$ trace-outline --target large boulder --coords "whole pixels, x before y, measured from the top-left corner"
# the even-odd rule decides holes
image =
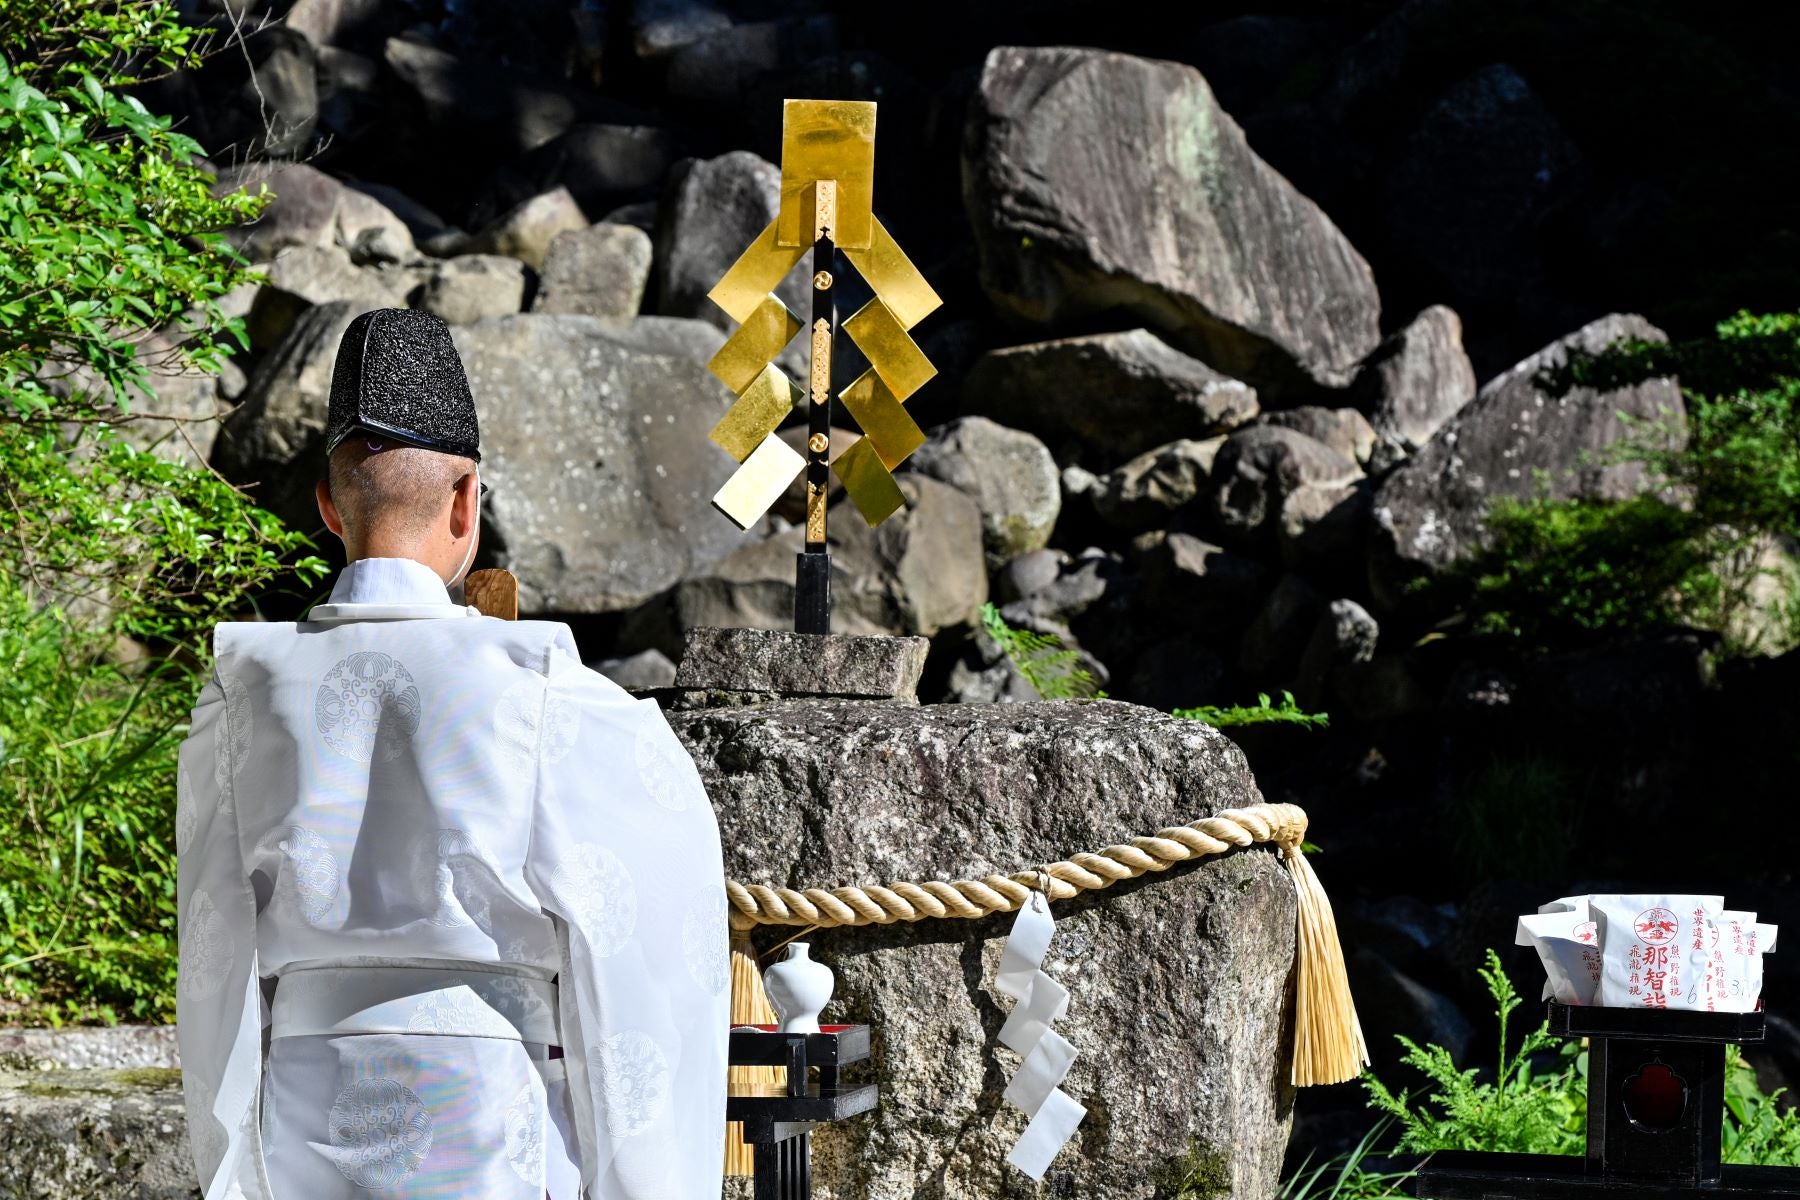
[[[1368,419],[1354,408],[1334,408],[1310,405],[1265,414],[1260,420],[1260,424],[1295,430],[1322,443],[1340,455],[1361,464],[1367,464],[1377,443],[1377,434]]]
[[[832,505],[828,516],[834,631],[852,634],[901,634],[930,636],[945,628],[974,623],[988,594],[982,547],[982,515],[975,502],[953,487],[911,472],[897,477],[908,507],[872,530],[846,501]],[[675,618],[682,628],[712,626],[775,629],[793,628],[795,557],[804,547],[804,528],[790,527],[766,540],[743,547],[705,573],[683,583],[675,595]]]
[[[508,315],[522,310],[526,286],[525,266],[518,260],[504,255],[468,254],[441,260],[424,287],[417,306],[438,316],[450,324],[470,324],[483,319]]]
[[[733,151],[715,158],[682,162],[671,173],[664,192],[655,238],[655,310],[663,315],[700,318],[728,331],[735,326],[731,318],[706,297],[712,288],[778,213],[780,194],[780,168],[747,151]],[[776,291],[786,305],[798,314],[810,312],[810,265],[801,263]]]
[[[1463,347],[1461,320],[1453,310],[1437,304],[1422,311],[1412,322],[1383,341],[1364,364],[1353,386],[1353,394],[1369,418],[1377,438],[1375,461],[1377,468],[1393,465],[1420,447],[1476,395],[1474,370]]]
[[[584,229],[562,231],[551,241],[532,308],[538,312],[567,313],[626,320],[638,314],[651,265],[652,245],[649,235],[630,225],[599,223]]]
[[[587,229],[589,222],[583,211],[566,188],[559,187],[523,201],[471,237],[433,243],[433,249],[446,249],[453,253],[487,253],[516,257],[535,270],[542,271],[552,241],[562,232]]]
[[[44,1063],[25,1070],[0,1069],[0,1160],[8,1165],[0,1180],[0,1196],[8,1200],[44,1197],[132,1197],[138,1200],[188,1200],[196,1196],[179,1071],[166,1066],[137,1066],[120,1069],[54,1069]]]
[[[1167,525],[1172,518],[1204,498],[1215,458],[1225,441],[1223,437],[1203,440],[1185,439],[1147,451],[1102,478],[1093,495],[1093,506],[1099,517],[1109,525],[1132,533]]]
[[[991,985],[1011,916],[815,931],[806,938],[837,978],[826,1019],[872,1025],[882,1105],[873,1117],[824,1127],[814,1134],[813,1187],[820,1200],[898,1200],[923,1194],[1015,1198],[1062,1194],[1090,1200],[1145,1200],[1172,1193],[1182,1176],[1199,1169],[1218,1194],[1265,1200],[1276,1193],[1292,1097],[1286,1085],[1287,992],[1294,951],[1295,900],[1275,854],[1253,849],[1060,905],[1046,970],[1074,993],[1057,1029],[1080,1053],[1062,1088],[1090,1111],[1041,1188],[1003,1162],[1026,1121],[1000,1094],[1019,1060],[994,1042],[1010,1004]],[[1239,749],[1211,728],[1118,702],[928,706],[799,700],[670,715],[719,811],[730,878],[773,885],[812,886],[967,878],[1025,867],[1261,799]],[[767,929],[767,946],[790,931]]]
[[[1259,412],[1255,390],[1172,348],[1151,332],[1140,330],[1079,337],[995,350],[979,360],[964,381],[963,409],[1032,433],[1048,442],[1063,462],[1086,459],[1093,469],[1103,470],[1159,446],[1182,439],[1203,439],[1230,431],[1252,420]]]
[[[1339,507],[1354,504],[1363,475],[1355,460],[1296,430],[1274,426],[1259,426],[1233,434],[1218,452],[1211,480],[1216,524],[1222,539],[1249,552],[1279,549],[1292,566],[1305,552],[1315,527],[1329,520],[1332,529],[1346,520]]]
[[[339,342],[349,324],[366,308],[350,302],[334,301],[312,306],[301,313],[283,339],[260,360],[239,405],[220,430],[212,452],[212,464],[231,482],[248,487],[255,502],[302,531],[319,531],[321,525],[313,495],[314,484],[325,472],[324,433],[331,380]]]
[[[1390,608],[1398,605],[1409,580],[1442,571],[1484,545],[1486,511],[1495,498],[1624,499],[1657,485],[1641,463],[1606,463],[1600,456],[1630,432],[1628,422],[1685,424],[1685,409],[1680,390],[1671,379],[1655,379],[1608,391],[1579,386],[1560,393],[1548,389],[1544,372],[1566,362],[1571,351],[1598,352],[1620,339],[1664,340],[1665,335],[1641,316],[1616,314],[1599,319],[1524,360],[1490,382],[1415,455],[1387,477],[1375,495],[1370,583],[1377,599]]]
[[[245,322],[252,346],[259,351],[266,351],[284,338],[302,312],[319,304],[342,301],[358,305],[358,311],[406,306],[410,294],[426,279],[425,272],[406,268],[362,268],[355,265],[347,252],[336,246],[291,246],[279,251],[265,272],[266,281],[256,294]]]
[[[1048,449],[1037,438],[977,416],[958,420],[936,430],[910,461],[913,470],[954,486],[975,501],[982,514],[984,540],[989,566],[998,568],[1016,556],[1044,548],[1053,530],[1062,504],[1059,471]]]
[[[1087,49],[999,47],[990,53],[970,108],[964,152],[964,193],[979,248],[984,287],[1003,315],[1034,327],[1055,328],[1107,311],[1128,312],[1219,369],[1277,398],[1347,382],[1356,363],[1378,343],[1379,299],[1370,268],[1321,210],[1252,152],[1237,124],[1219,107],[1203,76],[1191,67]]]
[[[600,213],[630,201],[653,197],[679,155],[680,144],[672,131],[657,126],[582,122],[505,167],[490,187],[490,196],[503,206],[559,186],[566,187],[585,211]]]
[[[407,224],[375,196],[349,186],[304,163],[276,165],[254,161],[221,172],[214,190],[221,196],[243,190],[255,195],[266,192],[273,198],[254,221],[227,231],[227,239],[251,261],[268,261],[281,249],[290,246],[338,246],[348,249],[378,240],[409,255],[414,244]]]
[[[520,579],[522,609],[538,612],[597,613],[632,608],[708,567],[745,543],[747,537],[711,508],[710,499],[736,466],[707,440],[707,433],[734,399],[695,357],[676,348],[680,336],[665,329],[616,331],[598,318],[533,313],[457,327],[453,332],[483,418],[483,474],[494,489],[485,513],[490,554]]]

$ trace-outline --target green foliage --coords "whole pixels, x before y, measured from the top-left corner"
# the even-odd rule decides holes
[[[1749,1165],[1800,1166],[1800,1110],[1781,1101],[1785,1088],[1768,1095],[1762,1091],[1753,1068],[1744,1061],[1739,1046],[1728,1047],[1725,1082],[1726,1118],[1722,1141],[1724,1161]]]
[[[122,91],[136,79],[191,62],[200,47],[167,0],[0,0],[0,480],[0,823],[10,835],[0,849],[0,995],[47,1020],[168,1015],[174,950],[172,838],[175,753],[205,666],[210,623],[251,609],[251,597],[285,579],[323,574],[304,541],[206,469],[143,450],[180,427],[129,411],[132,395],[152,396],[149,370],[214,370],[242,328],[219,312],[218,299],[247,276],[216,231],[256,213],[261,200],[213,199],[194,144]]]
[[[1399,1149],[1421,1153],[1447,1149],[1553,1154],[1580,1154],[1585,1142],[1585,1056],[1575,1053],[1576,1043],[1565,1044],[1558,1068],[1544,1075],[1534,1073],[1531,1057],[1560,1046],[1544,1023],[1526,1035],[1516,1050],[1508,1053],[1508,1019],[1522,1001],[1503,970],[1498,954],[1490,949],[1480,974],[1496,1006],[1500,1032],[1498,1060],[1492,1080],[1482,1081],[1477,1069],[1459,1070],[1448,1051],[1439,1045],[1420,1046],[1405,1037],[1399,1038],[1407,1052],[1402,1061],[1426,1075],[1436,1090],[1415,1106],[1405,1090],[1396,1095],[1372,1075],[1364,1076],[1372,1107],[1396,1120],[1401,1130]]]
[[[1348,1152],[1314,1166],[1310,1154],[1289,1178],[1283,1181],[1276,1200],[1389,1200],[1410,1195],[1404,1188],[1406,1182],[1414,1177],[1415,1171],[1385,1171],[1372,1169],[1367,1163],[1377,1154],[1376,1147],[1386,1136],[1393,1122],[1385,1117]]]
[[[198,163],[201,147],[122,90],[148,75],[192,62],[201,49],[194,30],[180,24],[170,0],[0,0],[0,389],[20,412],[54,415],[67,405],[56,383],[77,378],[96,380],[98,394],[81,407],[123,412],[132,389],[145,386],[148,366],[136,332],[155,328],[174,332],[164,360],[215,371],[225,351],[221,336],[243,343],[242,321],[224,317],[217,300],[245,279],[241,259],[224,243],[220,231],[255,215],[265,202],[260,196],[212,197],[210,176]]]
[[[1545,1023],[1525,1035],[1517,1049],[1509,1052],[1509,1018],[1522,1002],[1503,969],[1498,955],[1490,949],[1480,974],[1495,1005],[1500,1031],[1498,1060],[1492,1076],[1484,1080],[1478,1069],[1459,1070],[1446,1049],[1435,1045],[1422,1047],[1401,1036],[1405,1063],[1428,1077],[1434,1089],[1415,1105],[1407,1092],[1394,1093],[1370,1073],[1363,1077],[1372,1107],[1400,1125],[1399,1151],[1424,1154],[1443,1149],[1573,1155],[1585,1152],[1587,1055],[1578,1042],[1554,1039]],[[1750,1165],[1800,1165],[1800,1113],[1781,1102],[1782,1092],[1765,1095],[1737,1046],[1730,1048],[1727,1059],[1724,1161]],[[1541,1073],[1534,1071],[1531,1060],[1555,1050],[1555,1068]],[[1290,1200],[1299,1200],[1313,1193],[1296,1193]],[[1359,1198],[1377,1193],[1342,1193]]]
[[[1298,705],[1292,693],[1284,690],[1277,701],[1265,693],[1259,693],[1257,705],[1251,706],[1205,706],[1173,710],[1172,715],[1179,718],[1198,720],[1220,729],[1263,724],[1286,724],[1309,728],[1324,728],[1329,726],[1329,713],[1306,713]]]
[[[996,643],[1018,671],[1044,700],[1099,699],[1106,695],[1093,675],[1080,665],[1078,652],[1065,647],[1059,638],[1016,628],[1007,623],[997,607],[990,603],[983,606],[981,616],[984,630]]]
[[[1625,342],[1546,373],[1545,383],[1558,390],[1578,385],[1612,389],[1671,373],[1679,377],[1688,409],[1685,433],[1667,423],[1640,423],[1602,461],[1641,463],[1663,490],[1620,502],[1539,499],[1497,502],[1488,519],[1493,542],[1454,586],[1467,586],[1478,629],[1545,644],[1600,634],[1636,634],[1685,625],[1719,631],[1736,652],[1781,647],[1800,639],[1800,582],[1792,571],[1770,566],[1766,550],[1783,539],[1800,539],[1800,314],[1744,315],[1719,324],[1714,337],[1673,344]]]

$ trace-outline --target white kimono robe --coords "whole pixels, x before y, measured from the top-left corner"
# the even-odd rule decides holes
[[[191,1143],[207,1200],[366,1200],[370,1196],[499,1200],[717,1200],[722,1169],[728,1016],[727,910],[716,821],[693,764],[652,702],[636,700],[580,663],[566,625],[492,620],[452,603],[435,573],[406,559],[352,563],[307,623],[224,623],[215,634],[216,665],[180,754],[177,823],[180,925],[178,1025]]]

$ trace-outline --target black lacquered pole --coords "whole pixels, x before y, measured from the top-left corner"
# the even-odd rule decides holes
[[[811,356],[808,453],[806,475],[806,546],[797,557],[795,628],[798,633],[829,634],[830,630],[830,556],[827,541],[826,515],[831,419],[831,362],[837,323],[834,288],[837,265],[835,243],[828,228],[816,239],[813,251],[813,300],[810,326]]]

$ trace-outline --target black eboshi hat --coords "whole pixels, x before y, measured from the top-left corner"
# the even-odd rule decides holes
[[[327,456],[353,434],[364,433],[416,447],[480,461],[478,420],[467,376],[446,324],[437,316],[416,309],[377,309],[357,316],[340,339],[329,400],[326,445]]]

